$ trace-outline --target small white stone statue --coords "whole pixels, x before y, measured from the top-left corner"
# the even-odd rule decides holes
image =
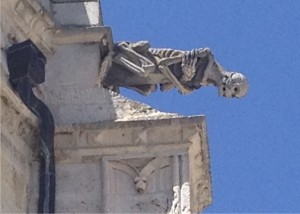
[[[203,86],[213,85],[218,88],[219,96],[240,98],[246,95],[248,88],[248,82],[243,74],[235,72],[229,72],[222,68],[216,61],[209,48],[205,48],[195,49],[191,51],[185,51],[169,49],[164,49],[150,48],[149,42],[143,41],[134,43],[128,42],[123,42],[115,44],[109,49],[104,49],[100,47],[102,60],[99,77],[100,77],[100,83],[105,87],[113,90],[118,91],[120,86],[132,89],[146,96],[157,89],[158,84],[161,90],[164,91],[177,87],[181,94],[187,94]]]

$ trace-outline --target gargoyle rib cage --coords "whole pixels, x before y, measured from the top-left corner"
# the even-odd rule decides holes
[[[39,154],[40,159],[39,178],[39,188],[38,211],[40,213],[55,213],[55,169],[54,146],[54,129],[55,129],[53,117],[47,106],[40,100],[36,97],[32,90],[33,87],[45,81],[45,67],[46,59],[40,50],[36,47],[34,43],[29,40],[13,45],[8,49],[7,56],[8,69],[10,74],[9,81],[14,90],[17,92],[24,103],[37,117],[39,122]]]

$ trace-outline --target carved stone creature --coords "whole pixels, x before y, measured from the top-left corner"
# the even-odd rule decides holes
[[[112,168],[123,172],[127,174],[131,177],[133,178],[133,182],[135,186],[137,193],[142,194],[146,192],[151,174],[152,174],[157,170],[167,167],[170,165],[169,160],[168,158],[159,157],[155,157],[157,158],[153,158],[149,163],[140,170],[139,170],[135,167],[129,163],[125,161],[117,161],[111,162]]]
[[[244,75],[236,72],[228,72],[219,65],[215,59],[209,48],[203,48],[186,51],[167,49],[150,48],[150,43],[146,41],[134,42],[136,43],[126,42],[116,43],[111,49],[105,49],[100,47],[101,53],[101,59],[102,63],[100,69],[99,78],[100,83],[105,87],[113,90],[118,91],[120,87],[130,88],[144,95],[147,95],[156,90],[158,84],[161,91],[166,91],[174,88],[178,88],[179,92],[183,94],[187,94],[203,86],[213,85],[218,87],[219,96],[240,98],[246,95],[248,88],[248,83]]]

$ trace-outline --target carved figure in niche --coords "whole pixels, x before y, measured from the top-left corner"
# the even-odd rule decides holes
[[[217,87],[219,96],[240,98],[246,95],[248,88],[248,83],[246,78],[243,74],[236,72],[228,72],[218,64],[209,48],[203,48],[186,51],[167,49],[150,48],[149,41],[134,42],[136,43],[126,42],[122,42],[114,44],[109,48],[105,47],[104,45],[100,45],[101,55],[101,63],[99,75],[99,80],[102,85],[107,88],[118,92],[120,87],[132,89],[144,95],[147,95],[156,90],[159,85],[161,91],[166,91],[174,88],[178,88],[179,92],[183,94],[187,94],[203,86],[213,85]]]

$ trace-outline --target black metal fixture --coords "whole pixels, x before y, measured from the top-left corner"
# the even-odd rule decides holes
[[[10,75],[9,77],[9,81],[14,90],[17,92],[24,103],[37,117],[39,121],[39,151],[40,157],[39,180],[39,188],[38,211],[40,213],[55,213],[55,169],[54,146],[54,131],[55,127],[53,117],[48,107],[40,100],[36,97],[32,90],[32,88],[45,81],[45,69],[46,59],[43,54],[31,40],[25,40],[27,41],[12,45],[7,52],[7,62]]]

